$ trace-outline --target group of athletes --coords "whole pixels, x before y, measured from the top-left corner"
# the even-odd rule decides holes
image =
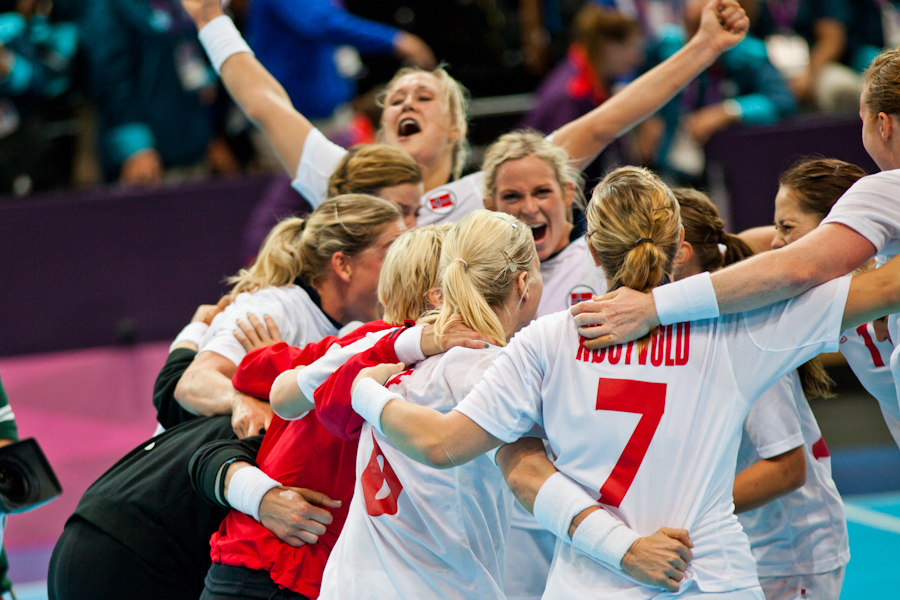
[[[265,133],[301,193],[316,207],[306,218],[288,218],[273,228],[254,264],[236,275],[227,301],[199,315],[177,338],[160,386],[187,415],[222,415],[240,439],[265,434],[253,451],[227,440],[190,464],[210,500],[229,510],[209,541],[212,561],[201,598],[655,598],[697,596],[736,599],[839,598],[849,548],[842,502],[831,478],[828,450],[806,400],[828,392],[829,381],[814,357],[839,348],[881,408],[899,444],[900,414],[890,357],[898,323],[883,331],[870,323],[900,310],[900,263],[890,260],[900,245],[900,122],[900,51],[887,50],[870,66],[860,106],[865,147],[883,172],[869,176],[853,165],[829,158],[803,161],[782,176],[775,206],[776,228],[731,236],[708,198],[694,189],[671,189],[646,168],[622,167],[608,174],[585,201],[579,173],[608,143],[654,112],[744,35],[749,22],[736,0],[709,0],[698,32],[683,49],[589,113],[546,137],[522,130],[502,135],[487,151],[481,171],[461,177],[467,154],[464,92],[444,70],[402,69],[386,87],[380,144],[345,150],[329,142],[291,103],[279,83],[260,65],[216,0],[183,0],[213,65],[236,102]],[[73,588],[79,547],[63,534],[51,564],[51,598],[86,597]],[[575,237],[571,209],[584,209],[587,234]],[[186,588],[167,597],[192,597]]]

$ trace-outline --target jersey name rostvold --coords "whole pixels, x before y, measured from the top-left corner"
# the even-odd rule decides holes
[[[753,401],[786,373],[822,351],[836,348],[849,281],[835,280],[792,299],[756,311],[660,328],[648,339],[593,352],[585,348],[567,311],[539,319],[514,337],[469,396],[457,408],[494,436],[512,442],[536,425],[544,426],[557,468],[592,492],[614,515],[644,536],[665,526],[687,528],[694,543],[694,558],[685,576],[703,591],[722,592],[757,585],[756,569],[746,537],[733,514],[732,489],[742,425]],[[559,544],[545,594],[550,597],[654,598],[660,590],[639,585],[621,572],[602,567],[567,544]]]

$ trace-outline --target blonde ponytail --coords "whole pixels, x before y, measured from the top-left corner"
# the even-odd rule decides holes
[[[228,279],[233,286],[232,295],[273,286],[286,285],[299,278],[312,286],[330,269],[332,255],[339,251],[351,258],[376,241],[387,225],[400,221],[402,217],[397,207],[386,200],[361,194],[347,194],[326,200],[305,219],[287,218],[276,225],[267,237],[254,264]]]
[[[416,320],[429,309],[428,294],[431,290],[440,286],[440,260],[443,241],[452,226],[448,224],[424,226],[404,233],[393,242],[385,256],[378,284],[378,298],[384,309],[383,321],[400,326],[405,320]]]
[[[494,340],[501,346],[506,345],[506,333],[497,312],[505,302],[520,273],[528,274],[530,284],[535,276],[536,252],[530,229],[513,216],[479,209],[459,222],[445,237],[441,258],[443,304],[435,320],[435,332],[438,339],[445,335],[453,323],[460,322]]]
[[[650,170],[637,167],[622,167],[610,173],[596,186],[586,212],[589,242],[601,263],[611,289],[623,286],[645,292],[659,285],[663,278],[671,274],[680,239],[681,223],[679,206],[668,187]]]

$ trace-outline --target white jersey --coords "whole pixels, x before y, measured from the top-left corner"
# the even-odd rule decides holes
[[[794,371],[781,379],[761,396],[751,409],[744,423],[736,470],[739,473],[762,459],[769,459],[800,446],[804,446],[806,461],[806,481],[802,487],[759,508],[737,515],[749,539],[760,577],[781,577],[829,572],[845,565],[849,559],[849,543],[843,503],[831,475],[830,454],[804,394],[798,374]]]
[[[253,313],[262,319],[263,315],[271,316],[278,328],[283,340],[290,345],[302,347],[311,342],[316,342],[329,335],[337,335],[338,328],[313,301],[307,292],[297,285],[292,284],[280,287],[268,287],[253,293],[242,293],[237,296],[232,304],[214,318],[199,346],[199,351],[213,351],[231,360],[235,365],[239,365],[246,352],[233,334],[238,320],[246,320],[247,313]]]
[[[876,247],[876,260],[880,266],[900,253],[900,170],[888,170],[861,178],[846,191],[832,208],[829,214],[821,223],[839,223],[852,229],[870,241]],[[896,315],[890,315],[889,328],[892,339],[900,339],[900,318]],[[895,382],[900,382],[900,355],[892,355],[891,368]]]
[[[385,599],[389,598],[502,599],[504,554],[513,498],[490,454],[484,455],[459,467],[444,470],[432,469],[407,457],[367,423],[362,428],[357,458],[357,482],[345,526],[330,556],[323,577],[320,599]],[[500,350],[494,347],[478,350],[459,348],[428,358],[390,380],[386,386],[410,402],[447,413],[473,388]]]
[[[295,190],[304,196],[314,209],[327,199],[328,180],[348,151],[328,140],[318,129],[313,129],[307,136],[296,175],[292,183]],[[422,208],[417,220],[419,226],[447,222],[457,222],[476,210],[484,208],[483,197],[484,174],[480,171],[429,191],[422,198]]]
[[[742,425],[753,401],[781,377],[820,352],[836,349],[850,281],[845,278],[823,284],[797,297],[755,311],[660,328],[646,345],[634,342],[592,352],[583,347],[570,313],[564,312],[539,319],[518,333],[458,409],[498,439],[511,443],[537,424],[544,428],[558,469],[591,492],[629,527],[646,537],[664,526],[687,528],[695,545],[684,583],[693,582],[701,591],[721,592],[758,586],[755,563],[747,539],[733,513],[732,490]],[[568,544],[559,544],[547,584],[545,598],[588,598],[643,599],[657,597],[661,590],[640,585],[622,572],[598,564]]]
[[[595,265],[584,237],[580,236],[557,253],[540,263],[544,287],[537,313],[538,317],[569,309],[573,305],[585,300],[590,300],[592,296],[606,294],[607,286],[606,277],[601,268]]]
[[[896,443],[900,446],[900,403],[898,403],[897,389],[891,370],[890,361],[894,347],[890,339],[880,343],[877,339],[871,323],[866,323],[854,329],[848,329],[843,334],[840,343],[840,351],[856,376],[867,392],[878,401],[886,423]]]

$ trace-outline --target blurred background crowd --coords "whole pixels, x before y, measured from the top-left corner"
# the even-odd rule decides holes
[[[287,90],[295,106],[333,140],[344,146],[373,141],[379,112],[378,91],[401,63],[428,67],[442,61],[473,95],[473,167],[480,161],[477,145],[518,124],[549,132],[603,102],[622,85],[675,52],[696,28],[703,2],[696,0],[366,0],[233,0],[228,7],[258,58]],[[0,0],[0,193],[21,196],[43,190],[104,185],[152,185],[240,173],[280,170],[272,153],[223,90],[198,43],[194,27],[177,0]],[[741,0],[752,22],[752,36],[730,51],[653,118],[611,148],[600,164],[647,164],[675,179],[696,180],[704,175],[704,146],[716,133],[735,124],[769,125],[810,112],[857,112],[862,71],[881,48],[900,43],[900,3],[881,0]]]

